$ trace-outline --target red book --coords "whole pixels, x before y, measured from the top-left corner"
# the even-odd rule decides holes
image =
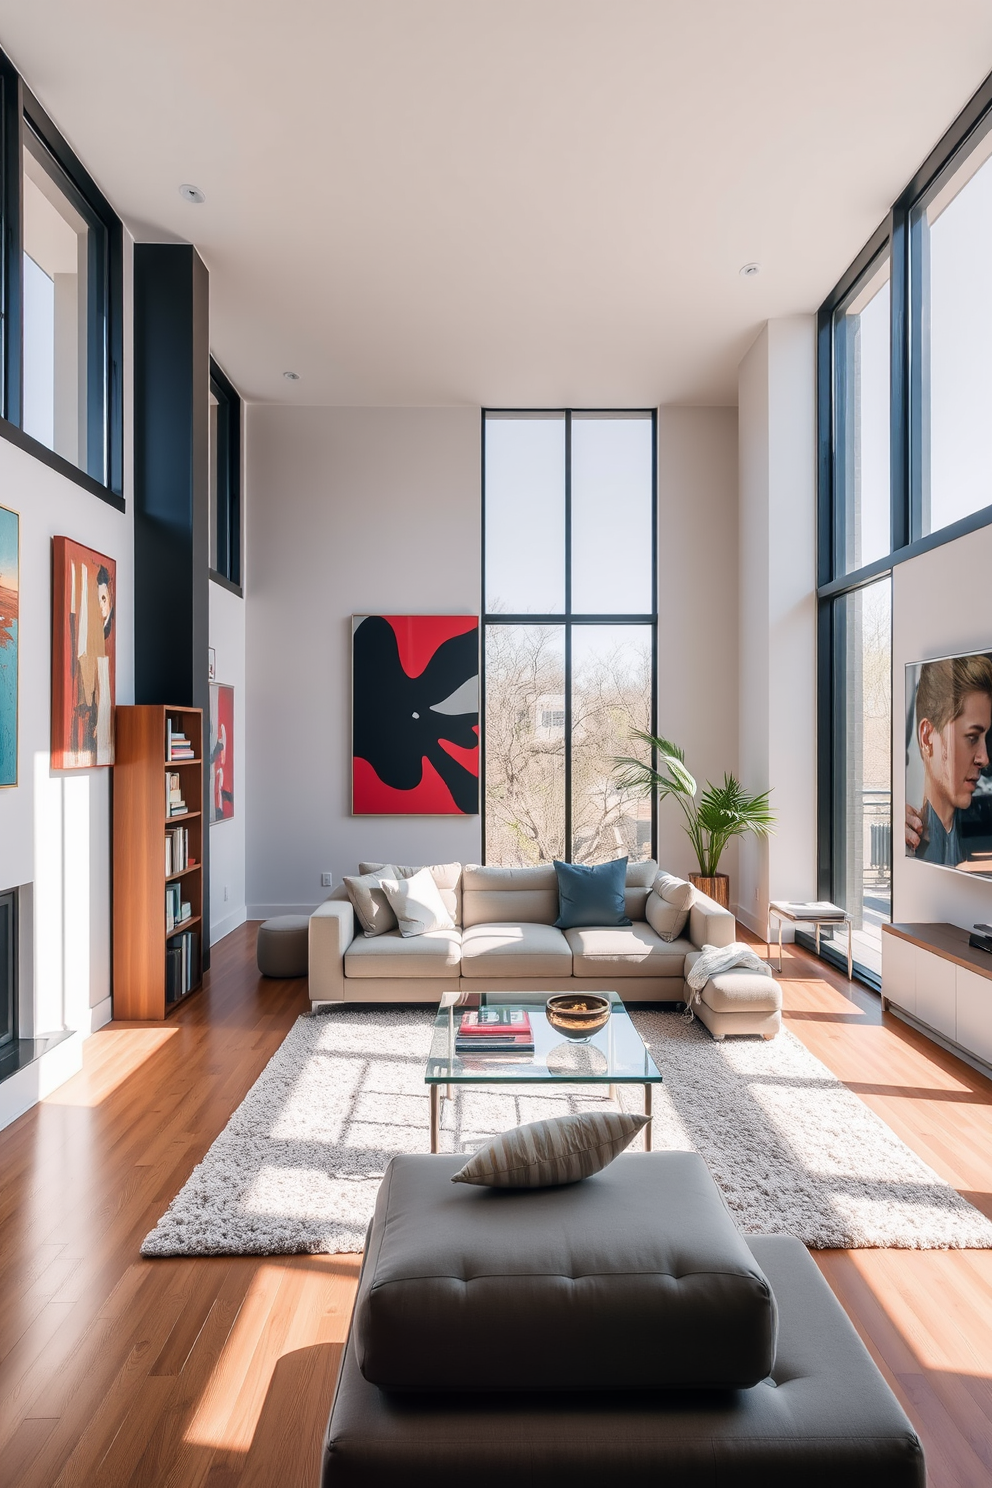
[[[487,1008],[464,1013],[458,1031],[458,1037],[475,1039],[498,1038],[504,1040],[517,1037],[523,1042],[531,1042],[532,1032],[528,1014],[524,1010],[505,1008]]]

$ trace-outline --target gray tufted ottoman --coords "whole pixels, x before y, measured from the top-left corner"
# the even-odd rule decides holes
[[[259,927],[256,946],[257,969],[264,976],[283,979],[307,976],[308,970],[308,941],[309,917],[302,915],[285,915],[269,919]]]
[[[321,1488],[430,1488],[466,1481],[474,1488],[858,1488],[925,1488],[921,1445],[903,1411],[804,1246],[789,1236],[739,1236],[700,1158],[687,1152],[620,1155],[606,1170],[583,1182],[554,1190],[492,1191],[450,1182],[463,1156],[398,1156],[386,1170],[368,1240],[355,1310],[324,1444]]]

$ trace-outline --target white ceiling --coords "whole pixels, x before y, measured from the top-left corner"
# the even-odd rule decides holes
[[[138,238],[194,241],[210,270],[213,350],[247,398],[303,404],[632,406],[736,402],[736,364],[764,318],[814,310],[992,64],[992,6],[984,0],[641,0],[39,0],[0,0],[0,42]],[[202,188],[207,202],[191,207],[177,195],[183,181]],[[759,260],[759,277],[741,280],[741,265]]]

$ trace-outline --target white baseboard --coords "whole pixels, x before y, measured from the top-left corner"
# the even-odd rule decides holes
[[[91,1035],[111,1021],[113,1017],[112,997],[108,997],[95,1006],[89,1009],[89,1023],[87,1034]]]
[[[238,928],[250,917],[246,905],[240,905],[233,911],[220,920],[212,924],[210,934],[210,943],[211,947]]]
[[[0,1084],[0,1129],[9,1125],[79,1071],[82,1067],[83,1033],[75,1032],[39,1058],[16,1072]]]
[[[765,926],[759,922],[758,917],[752,912],[737,904],[733,909],[736,919],[752,932],[763,939],[765,931]]]
[[[767,923],[765,919],[739,905],[734,908],[735,918],[742,923],[764,943],[767,929]],[[782,938],[784,944],[791,943],[795,937],[794,926],[784,922]],[[777,920],[772,928],[774,943],[778,945]]]
[[[304,904],[251,904],[247,906],[246,918],[250,920],[261,920],[282,915],[311,915],[317,907],[317,903],[312,902]]]

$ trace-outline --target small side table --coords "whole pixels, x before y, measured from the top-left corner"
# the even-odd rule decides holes
[[[844,922],[847,926],[847,968],[849,981],[853,979],[853,925],[852,916],[840,907],[825,901],[809,902],[771,901],[768,908],[768,917],[766,923],[766,956],[770,963],[770,922],[773,915],[778,921],[779,974],[782,970],[782,928],[785,921],[795,924],[813,924],[815,928],[816,953],[820,953],[820,934],[822,925],[834,925]]]

